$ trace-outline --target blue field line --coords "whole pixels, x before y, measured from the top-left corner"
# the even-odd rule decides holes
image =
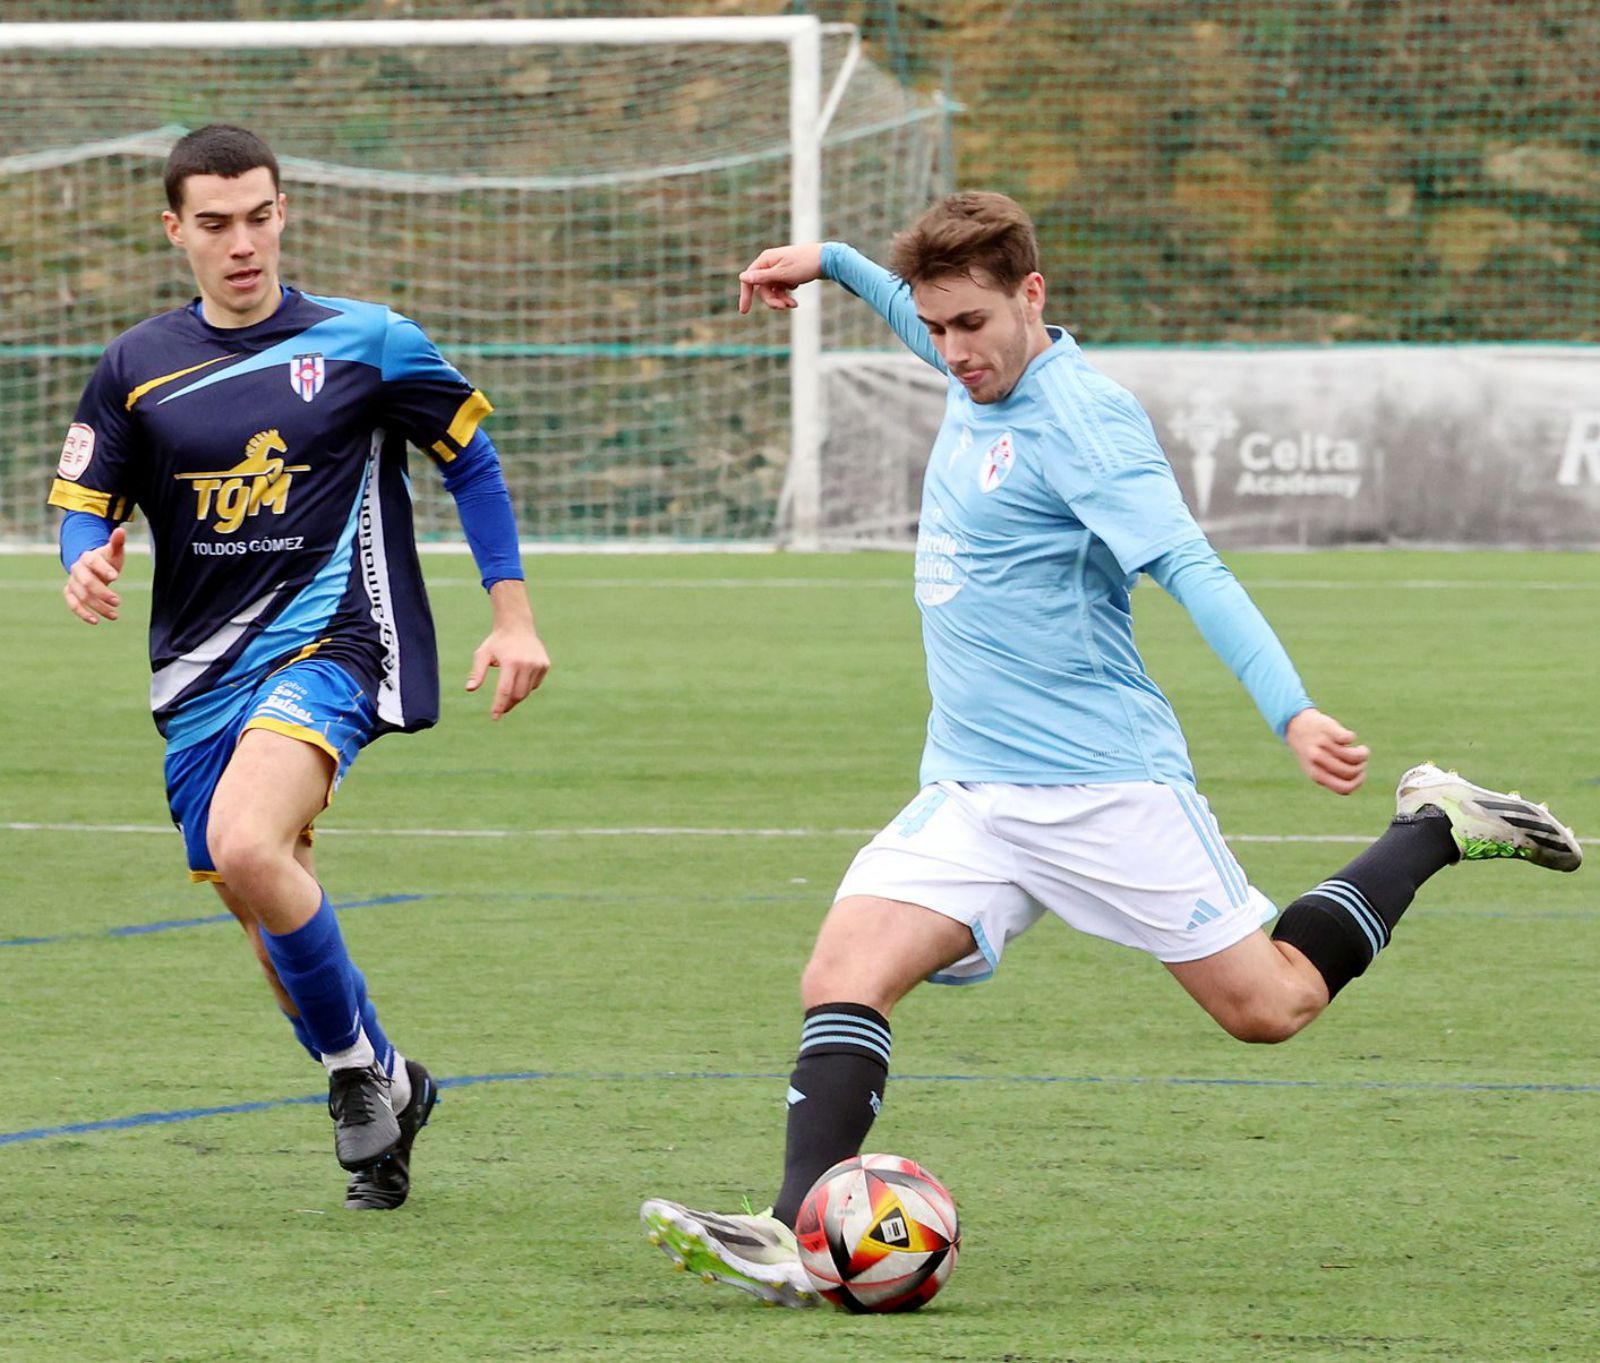
[[[1421,1094],[1493,1094],[1600,1095],[1600,1084],[1284,1079],[1232,1077],[1040,1075],[909,1074],[896,1076],[897,1086],[908,1083],[1285,1089],[1340,1091],[1368,1091]],[[210,1107],[182,1109],[0,1133],[0,1146],[192,1121],[212,1117],[253,1114],[287,1107],[320,1105],[326,1101],[323,1093]],[[529,1081],[652,1083],[675,1081],[756,1081],[777,1083],[789,1076],[778,1072],[661,1071],[657,1072],[520,1070],[466,1075],[437,1079],[440,1090]]]
[[[0,1146],[70,1136],[78,1136],[113,1130],[120,1130],[190,1121],[209,1117],[246,1114],[293,1106],[307,1106],[326,1102],[326,1094],[256,1101],[215,1107],[186,1109],[163,1112],[150,1112],[92,1122],[74,1123],[0,1134]]]
[[[20,936],[0,939],[0,948],[31,946],[100,939],[134,937],[178,929],[235,922],[231,914],[222,913],[196,917],[159,920],[92,931],[39,936]],[[601,892],[579,891],[568,892],[484,891],[453,893],[448,897],[461,901],[508,900],[519,902],[604,902],[609,903],[682,902],[688,897],[675,894],[621,895]],[[696,902],[739,903],[801,903],[814,901],[817,897],[809,893],[791,892],[732,896],[710,895],[695,896]],[[441,897],[436,892],[388,895],[335,903],[333,907],[340,912],[353,909],[413,902]]]
[[[0,939],[0,948],[30,946],[106,938],[127,938],[192,927],[235,922],[233,914],[225,913],[195,917],[170,919],[120,926],[89,932],[79,932],[33,937],[15,937]],[[359,908],[407,903],[432,898],[430,894],[417,893],[379,896],[337,903],[332,906],[339,912]]]

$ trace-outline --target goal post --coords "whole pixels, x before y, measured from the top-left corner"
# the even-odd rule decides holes
[[[855,30],[804,16],[753,18],[0,24],[0,81],[10,94],[0,127],[0,421],[23,438],[0,453],[0,541],[47,539],[39,488],[95,355],[119,331],[193,293],[181,260],[159,238],[160,164],[175,138],[201,122],[240,122],[262,133],[278,153],[291,212],[283,275],[309,292],[372,297],[416,318],[500,408],[493,432],[521,494],[518,511],[532,540],[768,542],[815,548],[821,522],[822,348],[863,336],[862,324],[813,285],[787,317],[737,318],[735,271],[764,245],[838,235],[878,248],[937,190],[945,103],[904,89],[865,59]],[[449,509],[420,477],[417,512],[423,533],[453,534]]]

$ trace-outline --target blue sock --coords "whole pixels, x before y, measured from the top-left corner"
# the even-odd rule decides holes
[[[364,977],[358,968],[352,966],[356,983],[358,1003],[364,1030],[374,1049],[377,1061],[387,1075],[394,1075],[395,1053],[379,1021],[375,1006],[366,993]],[[297,1039],[313,1061],[321,1063],[321,1054],[312,1041],[309,1031],[301,1018],[285,1011],[284,1016],[291,1026]]]
[[[356,1044],[362,1025],[356,982],[359,977],[348,955],[334,912],[325,895],[317,911],[305,925],[281,936],[263,929],[261,937],[279,978],[299,1014],[298,1034],[304,1029],[303,1043],[321,1054],[341,1052]]]
[[[362,1021],[362,1026],[374,1050],[377,1062],[386,1074],[393,1074],[395,1053],[379,1021],[375,1006],[368,996],[364,976],[357,966],[351,964],[350,968],[356,987],[358,1005]]]
[[[284,1016],[290,1024],[299,1043],[306,1049],[312,1060],[320,1063],[321,1056],[311,1039],[310,1034],[301,1018],[284,1010]]]
[[[379,1021],[375,1006],[367,995],[364,977],[358,968],[351,964],[363,1029],[372,1045],[378,1062],[386,1074],[393,1075],[395,1054]],[[320,1063],[321,1055],[312,1041],[309,1031],[301,1018],[285,1011],[284,1015],[291,1026],[297,1039],[313,1060]]]

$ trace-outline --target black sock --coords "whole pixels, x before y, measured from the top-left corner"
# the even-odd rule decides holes
[[[1366,970],[1390,936],[1423,881],[1460,858],[1447,815],[1430,805],[1411,815],[1398,816],[1376,842],[1335,875],[1298,898],[1282,914],[1273,935],[1302,951],[1321,973],[1332,996]]]
[[[797,1062],[790,1078],[784,1179],[772,1213],[792,1228],[805,1197],[819,1176],[834,1164],[857,1154],[881,1106],[888,1073],[891,1043],[888,1020],[869,1006],[851,1003],[822,1004],[806,1011]]]

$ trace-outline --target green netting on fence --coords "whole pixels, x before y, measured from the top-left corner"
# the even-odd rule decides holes
[[[545,17],[808,12],[861,24],[879,66],[924,89],[944,85],[966,108],[952,128],[957,181],[966,186],[1005,188],[1036,214],[1060,314],[1087,340],[1129,342],[1600,340],[1600,107],[1594,54],[1600,50],[1600,7],[1591,0],[1040,0],[813,0],[657,0],[623,5],[576,0],[158,0],[10,0],[7,17],[42,19]]]
[[[517,493],[520,526],[537,539],[772,540],[794,442],[788,324],[775,314],[738,315],[736,274],[759,248],[787,237],[791,214],[790,59],[782,41],[596,42],[567,43],[184,49],[0,50],[0,429],[0,539],[46,539],[45,488],[68,421],[102,345],[148,315],[187,302],[195,285],[160,230],[162,162],[184,128],[226,119],[257,127],[277,149],[289,203],[283,277],[308,292],[379,300],[416,319],[496,406],[492,430]],[[820,45],[824,81],[840,95],[821,153],[826,232],[853,240],[883,240],[934,193],[947,110],[854,54],[849,34],[833,32]],[[825,309],[827,343],[839,348],[881,339],[875,318],[835,296]],[[419,522],[426,533],[458,534],[458,518],[432,477],[418,477]]]

